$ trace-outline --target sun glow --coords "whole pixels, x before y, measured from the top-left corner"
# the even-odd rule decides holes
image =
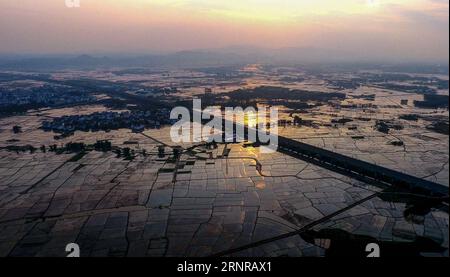
[[[194,11],[203,15],[217,16],[239,20],[264,21],[277,22],[275,21],[287,22],[315,16],[336,16],[360,14],[365,14],[373,12],[372,8],[384,5],[396,5],[408,3],[409,5],[425,1],[423,0],[385,0],[382,4],[380,0],[323,0],[319,1],[293,0],[229,0],[225,1],[199,0],[137,0],[141,3],[171,9],[178,9]]]

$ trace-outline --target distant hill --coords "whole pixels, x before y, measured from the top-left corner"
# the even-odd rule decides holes
[[[153,55],[131,56],[123,57],[119,56],[97,57],[88,55],[84,55],[73,57],[45,57],[9,58],[0,58],[0,69],[27,70],[34,70],[45,69],[50,70],[75,68],[80,69],[89,69],[105,67],[152,67],[156,66],[161,67],[186,67],[207,66],[230,65],[255,62],[254,60],[232,53],[218,53],[198,51],[185,51],[172,54],[164,55]]]
[[[70,69],[89,69],[109,67],[194,67],[219,66],[228,66],[252,63],[283,64],[294,64],[315,63],[330,64],[334,63],[371,62],[363,57],[359,57],[355,54],[331,49],[307,48],[289,48],[271,49],[249,46],[232,46],[224,48],[184,51],[167,54],[120,55],[111,54],[99,56],[100,55],[60,55],[34,56],[30,55],[26,56],[0,55],[0,69],[19,70],[47,70]],[[443,64],[443,68],[448,68],[448,61]]]

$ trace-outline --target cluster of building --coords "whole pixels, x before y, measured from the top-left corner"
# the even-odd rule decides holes
[[[26,106],[35,105],[37,108],[45,106],[56,106],[83,103],[89,103],[97,100],[93,96],[70,87],[45,85],[39,87],[23,88],[14,90],[4,91],[0,94],[0,107],[17,106]]]
[[[57,118],[52,121],[44,121],[42,127],[45,131],[51,131],[65,135],[69,135],[76,131],[90,131],[94,132],[99,131],[108,131],[127,128],[132,130],[134,132],[142,132],[146,128],[157,128],[170,123],[169,117],[170,111],[166,109],[162,109],[153,112],[149,111],[116,112],[98,112],[87,115],[74,115]]]
[[[136,90],[136,94],[146,95],[149,94],[161,94],[163,95],[176,93],[178,92],[178,88],[176,87],[148,87],[150,88],[141,89],[137,91]]]
[[[391,129],[397,130],[401,130],[405,127],[399,123],[393,122],[395,121],[383,120],[377,120],[374,128],[380,132],[388,134]]]
[[[278,120],[278,126],[284,127],[289,126],[302,126],[313,127],[317,125],[314,121],[315,120],[306,120],[301,118],[297,116],[295,116],[294,115],[293,120],[289,120],[283,119]]]

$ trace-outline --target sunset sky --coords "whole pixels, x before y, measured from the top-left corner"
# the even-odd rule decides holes
[[[387,58],[399,56],[421,60],[437,60],[448,59],[449,41],[449,0],[176,0],[80,0],[81,8],[67,8],[64,0],[0,0],[0,53],[146,53],[218,48],[234,45],[249,45],[268,48],[297,47],[308,47],[343,50],[348,52],[371,53],[375,57],[383,56]]]

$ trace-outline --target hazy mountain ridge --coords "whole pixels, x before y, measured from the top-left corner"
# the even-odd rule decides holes
[[[17,70],[43,70],[48,69],[52,70],[63,69],[90,69],[106,67],[189,67],[216,66],[224,66],[239,65],[251,63],[282,64],[321,63],[325,64],[332,63],[375,62],[374,60],[364,58],[356,54],[338,50],[313,48],[291,48],[269,49],[247,46],[232,46],[227,48],[217,49],[208,49],[183,51],[167,54],[126,54],[90,55],[86,54],[80,55],[43,55],[39,56],[11,55],[0,55],[0,69]],[[448,67],[448,61],[442,63],[443,67]],[[377,60],[378,63],[383,63],[383,60]]]

